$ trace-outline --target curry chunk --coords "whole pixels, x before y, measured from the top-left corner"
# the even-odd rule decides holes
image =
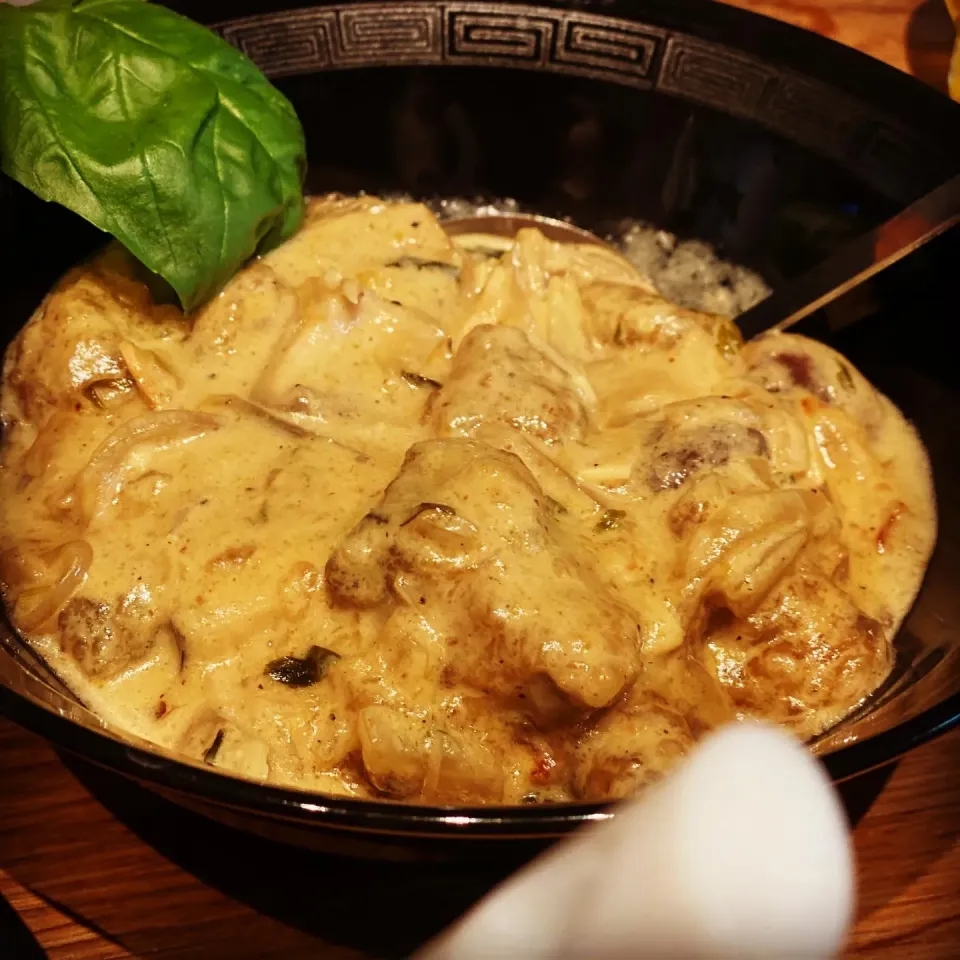
[[[555,504],[546,497],[531,473],[516,456],[467,439],[430,440],[414,446],[382,499],[335,550],[326,567],[326,585],[333,604],[364,609],[390,607],[413,600],[446,640],[445,678],[510,698],[528,698],[531,684],[539,685],[530,706],[541,715],[553,713],[556,699],[582,710],[607,705],[637,676],[638,633],[636,613],[619,600],[577,546],[576,532],[567,528]],[[550,681],[545,692],[539,683],[545,676]]]
[[[469,436],[481,425],[487,423],[505,423],[548,444],[553,444],[582,436],[587,424],[586,410],[568,375],[556,362],[534,346],[526,333],[516,327],[483,325],[473,329],[465,338],[455,356],[450,378],[433,405],[432,419],[438,434]]]
[[[844,592],[814,571],[801,565],[795,574],[784,578],[750,616],[740,619],[720,616],[706,632],[706,661],[737,708],[746,715],[770,717],[806,738],[819,732],[873,692],[891,669],[891,650],[881,625],[861,612]],[[778,690],[778,698],[770,698],[770,689]]]

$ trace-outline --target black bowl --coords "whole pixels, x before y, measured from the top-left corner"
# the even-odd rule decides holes
[[[231,3],[171,4],[190,16],[216,23],[218,31],[257,62],[294,101],[307,131],[312,191],[399,191],[419,196],[513,197],[526,209],[564,217],[603,233],[625,218],[647,220],[684,236],[700,237],[777,284],[960,170],[960,106],[892,69],[815,35],[707,0],[572,0],[531,5],[453,0],[348,3],[276,10],[260,0],[235,0]],[[960,260],[957,236],[948,234],[830,314],[812,319],[809,330],[846,352],[916,423],[933,460],[940,512],[939,544],[919,599],[897,638],[897,662],[892,678],[867,705],[815,744],[832,776],[840,780],[881,765],[960,721],[960,593],[953,585],[960,567],[960,400],[954,355],[947,345],[952,274]],[[357,852],[398,855],[443,849],[449,840],[488,838],[542,840],[611,813],[601,806],[440,809],[330,798],[237,779],[123,737],[92,716],[21,643],[5,621],[0,630],[0,709],[72,753],[139,781],[185,805],[240,827],[313,847],[346,842]],[[4,180],[0,185],[7,278],[2,287],[4,344],[16,332],[60,273],[102,241],[102,234]]]

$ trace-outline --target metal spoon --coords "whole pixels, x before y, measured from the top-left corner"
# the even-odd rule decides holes
[[[949,229],[960,220],[960,178],[958,174],[889,220],[850,243],[811,270],[786,284],[735,319],[745,339],[749,339],[771,329],[783,330],[840,297]],[[565,243],[589,243],[608,247],[598,236],[564,221],[531,214],[511,214],[457,218],[442,223],[446,232],[454,236],[472,233],[486,233],[512,239],[521,228],[536,227],[550,240]]]
[[[483,215],[450,219],[442,222],[442,226],[447,235],[456,236],[478,233],[488,234],[511,239],[523,228],[537,228],[547,239],[561,243],[576,243],[609,246],[593,233],[565,221],[535,214],[516,214],[505,214]]]
[[[887,221],[848,244],[812,269],[776,290],[768,297],[737,317],[736,321],[746,340],[772,329],[783,330],[832,302],[951,228],[960,220],[960,173]]]

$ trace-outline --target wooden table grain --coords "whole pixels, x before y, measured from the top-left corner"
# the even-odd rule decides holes
[[[507,872],[503,866],[370,864],[300,851],[237,835],[91,767],[61,760],[44,741],[0,720],[0,957],[21,960],[124,960],[128,958],[326,960],[403,956],[452,920]],[[857,921],[845,955],[853,960],[932,960],[956,956],[960,934],[960,730],[911,753],[896,766],[869,776],[846,789],[848,804],[858,820],[853,833],[860,877]]]
[[[733,5],[785,21],[819,33],[866,52],[945,91],[954,30],[943,0],[725,0]]]
[[[0,719],[0,959],[118,960],[122,958],[338,960],[376,956],[401,956],[442,927],[498,880],[503,868],[438,868],[413,882],[397,868],[364,865],[247,840],[84,765],[62,760],[41,740]],[[857,815],[854,837],[859,871],[858,918],[845,954],[849,957],[894,960],[933,960],[960,955],[960,739],[959,730],[910,754],[894,767],[866,778],[848,791],[848,802]],[[944,87],[953,31],[939,0],[732,0],[736,5],[795,23],[864,50],[937,86]]]

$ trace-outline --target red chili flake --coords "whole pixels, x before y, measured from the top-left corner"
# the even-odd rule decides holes
[[[878,553],[885,553],[886,549],[886,541],[891,533],[894,526],[901,516],[906,512],[907,508],[906,504],[899,500],[894,506],[888,517],[881,526],[877,534],[876,541]]]
[[[155,711],[155,715],[156,719],[161,719],[167,712],[168,707],[164,699],[162,697],[159,701]]]
[[[552,780],[553,772],[557,765],[553,757],[548,754],[542,754],[538,760],[536,766],[531,774],[531,780],[538,785],[546,785]]]

